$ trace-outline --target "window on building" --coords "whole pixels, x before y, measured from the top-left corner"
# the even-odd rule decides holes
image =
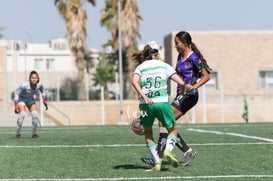
[[[216,90],[218,88],[217,81],[218,83],[217,78],[218,80],[217,76],[217,72],[212,71],[210,74],[210,80],[205,84],[206,88],[213,90]]]
[[[46,70],[54,70],[55,68],[55,60],[52,58],[48,59],[46,59]]]
[[[260,84],[260,88],[265,89],[273,89],[273,70],[271,71],[261,71],[259,72]]]
[[[36,70],[41,70],[43,67],[43,59],[41,58],[38,58],[34,59],[34,66]]]

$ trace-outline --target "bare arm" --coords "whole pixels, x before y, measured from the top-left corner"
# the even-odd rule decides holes
[[[196,89],[200,87],[210,80],[210,74],[204,69],[202,69],[201,74],[201,78],[196,84],[192,85],[189,85],[189,87],[187,83],[187,87],[189,89]]]
[[[139,82],[140,76],[137,74],[133,74],[131,82],[132,85],[140,96],[143,98],[146,104],[153,104],[153,101],[146,96],[142,90],[139,84]]]
[[[180,84],[181,89],[180,92],[181,95],[184,95],[185,91],[185,84],[183,80],[176,74],[173,74],[171,77],[172,80],[179,84]]]

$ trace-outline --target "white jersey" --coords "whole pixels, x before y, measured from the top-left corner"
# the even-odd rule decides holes
[[[28,80],[24,82],[18,87],[20,88],[17,88],[15,92],[15,96],[14,100],[17,101],[18,101],[20,96],[20,98],[29,99],[33,99],[34,96],[39,94],[40,91],[43,97],[45,97],[45,95],[44,88],[41,82],[37,83],[36,89],[32,89],[30,85],[30,81]]]
[[[160,60],[156,60],[152,59],[154,60],[147,60],[142,63],[135,69],[134,74],[139,74],[140,76],[140,86],[142,90],[145,94],[148,97],[153,100],[154,103],[161,102],[168,102],[169,100],[167,89],[168,79],[174,74],[176,74],[176,71],[168,64]],[[140,102],[140,104],[145,104],[145,102],[141,97]]]

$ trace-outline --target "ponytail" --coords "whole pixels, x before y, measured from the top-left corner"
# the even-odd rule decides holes
[[[191,48],[193,51],[194,52],[198,55],[201,61],[204,66],[204,67],[209,74],[211,70],[212,70],[207,63],[206,59],[205,59],[200,51],[197,47],[194,42],[191,42],[190,47],[191,45]]]
[[[146,45],[142,51],[137,53],[134,53],[132,56],[134,60],[138,63],[138,65],[145,61],[145,60],[149,60],[153,58],[154,50],[148,45]]]

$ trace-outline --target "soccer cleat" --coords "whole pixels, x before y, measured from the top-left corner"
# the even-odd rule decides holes
[[[141,158],[141,161],[145,163],[146,164],[150,165],[154,165],[155,164],[153,158]]]
[[[17,135],[14,137],[19,138],[22,136],[20,134],[15,134]]]
[[[37,134],[32,134],[32,138],[39,138],[39,135]]]
[[[144,171],[161,171],[161,163],[159,162],[157,163],[155,163],[154,167],[153,167],[150,169]]]
[[[176,167],[177,167],[179,166],[179,162],[178,161],[170,151],[166,150],[165,149],[163,154],[165,159],[167,159],[171,165],[171,166]]]
[[[156,171],[160,171],[161,169],[161,163],[155,163],[154,167],[152,168]]]
[[[185,153],[184,156],[184,160],[182,162],[183,167],[184,166],[188,166],[192,160],[193,159],[196,157],[197,153],[197,152],[191,149]]]

